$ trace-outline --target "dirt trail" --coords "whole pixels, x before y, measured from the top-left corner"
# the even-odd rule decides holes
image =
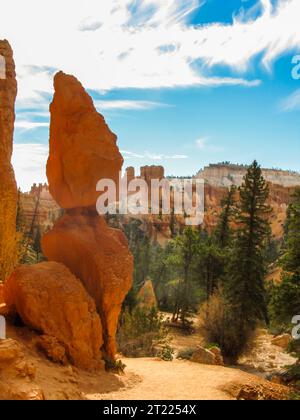
[[[28,361],[33,362],[37,369],[37,373],[32,385],[40,387],[44,392],[46,399],[78,399],[101,400],[188,400],[228,400],[240,398],[250,399],[284,399],[287,394],[287,389],[237,369],[215,366],[202,365],[183,360],[175,360],[171,362],[166,362],[154,358],[122,359],[127,366],[124,375],[120,376],[104,372],[86,372],[70,366],[62,366],[51,363],[42,355],[35,350],[32,344],[33,333],[25,328],[13,328],[8,329],[9,336],[22,344]],[[182,338],[180,345],[191,344],[190,337]]]
[[[176,360],[172,362],[165,362],[157,359],[143,358],[138,359],[126,359],[123,361],[127,364],[126,376],[131,379],[131,385],[114,392],[99,394],[86,394],[85,398],[93,400],[172,400],[180,399],[185,400],[232,400],[236,399],[234,393],[238,394],[241,389],[246,387],[266,389],[271,394],[275,392],[280,394],[282,388],[236,369],[224,368],[225,367],[201,365],[187,361]],[[135,377],[134,382],[131,378]]]

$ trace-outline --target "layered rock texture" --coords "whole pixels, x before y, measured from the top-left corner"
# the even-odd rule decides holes
[[[229,187],[232,185],[240,186],[247,171],[248,167],[243,165],[236,165],[228,163],[221,163],[219,164],[211,164],[198,172],[196,177],[205,180],[209,184],[216,187]],[[295,172],[273,169],[262,169],[263,175],[267,182],[285,187],[294,187],[300,185],[300,174]]]
[[[13,142],[13,138],[15,115],[14,109],[17,90],[17,86],[14,61],[12,49],[7,41],[0,41],[0,53],[2,68],[0,80],[0,282],[5,280],[7,276],[11,273],[15,265],[17,256],[16,249],[16,216],[17,188],[11,161]]]
[[[131,286],[133,265],[132,257],[128,249],[127,241],[124,235],[120,230],[109,228],[103,218],[87,210],[79,209],[68,213],[57,221],[53,229],[42,237],[42,246],[44,254],[51,260],[58,261],[66,265],[83,283],[86,289],[95,300],[97,308],[102,320],[103,336],[106,354],[109,358],[113,358],[116,353],[116,343],[115,338],[119,315],[123,301]]]
[[[118,184],[119,174],[123,163],[123,159],[116,144],[117,136],[111,132],[102,115],[97,112],[91,98],[86,92],[78,80],[74,77],[60,72],[55,76],[54,83],[55,93],[53,101],[50,107],[51,118],[50,133],[50,153],[47,168],[47,174],[51,194],[60,206],[65,209],[72,208],[94,206],[99,194],[96,190],[96,186],[99,180],[105,178],[113,180]]]
[[[100,179],[112,179],[118,186],[119,176],[123,160],[116,143],[116,137],[107,126],[104,119],[95,109],[92,100],[78,81],[73,77],[60,72],[55,77],[54,84],[55,92],[53,101],[50,107],[51,116],[50,133],[50,152],[47,168],[50,192],[59,205],[66,210],[65,214],[42,239],[43,254],[51,261],[56,261],[65,265],[83,284],[95,302],[102,321],[105,358],[114,359],[116,352],[115,334],[122,303],[132,284],[133,260],[125,237],[122,232],[108,227],[104,219],[96,213],[96,201],[99,195],[95,188]]]
[[[48,340],[43,339],[44,349],[50,358],[56,359],[50,355],[61,354],[60,361],[68,360],[77,366],[88,369],[95,368],[99,362],[102,343],[102,331],[100,319],[97,313],[94,301],[88,294],[79,280],[64,266],[55,262],[48,262],[30,266],[20,266],[6,281],[4,287],[4,298],[10,315],[18,314],[26,325],[38,332],[48,336]],[[46,349],[50,349],[48,354]],[[65,355],[61,350],[64,349]]]

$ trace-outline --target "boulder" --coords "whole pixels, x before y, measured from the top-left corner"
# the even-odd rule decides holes
[[[213,352],[202,347],[198,347],[197,351],[193,354],[190,360],[193,362],[201,364],[212,365],[219,365],[218,361],[217,363],[217,358],[215,354]]]
[[[284,334],[279,336],[278,336],[271,340],[271,344],[283,348],[281,349],[287,350],[289,345],[292,340],[291,336],[288,334]]]
[[[217,347],[212,347],[211,349],[210,347],[210,352],[214,354],[215,356],[215,361],[217,365],[224,366],[224,362],[221,350]]]
[[[108,358],[114,359],[116,352],[116,334],[118,319],[124,299],[132,285],[133,258],[128,248],[128,244],[125,236],[121,231],[108,227],[104,219],[96,214],[83,209],[69,211],[60,219],[56,223],[53,229],[43,236],[42,241],[43,254],[50,260],[63,263],[77,278],[81,280],[89,294],[95,301],[102,323],[105,354]]]
[[[64,348],[69,361],[79,367],[87,369],[97,368],[101,357],[100,350],[102,343],[102,334],[101,323],[95,307],[94,301],[90,298],[79,280],[63,265],[53,262],[28,266],[20,266],[6,281],[4,287],[4,296],[10,315],[17,313],[27,326],[39,332],[55,338]]]
[[[17,260],[16,245],[17,241],[16,228],[17,188],[14,173],[11,163],[11,159],[13,146],[13,139],[15,115],[14,109],[17,90],[17,86],[14,61],[12,49],[7,41],[0,41],[0,55],[5,59],[5,77],[0,77],[0,282],[5,281],[6,277],[10,275],[14,268]]]
[[[116,144],[117,137],[108,127],[102,115],[96,111],[92,99],[84,89],[80,82],[73,76],[59,72],[54,79],[55,94],[50,107],[51,118],[50,125],[50,152],[47,167],[47,171],[50,193],[60,206],[65,209],[71,208],[95,206],[99,194],[96,190],[96,185],[100,179],[112,179],[118,186],[119,176],[123,163],[123,159]]]

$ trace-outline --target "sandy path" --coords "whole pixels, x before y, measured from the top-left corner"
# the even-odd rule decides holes
[[[111,392],[106,394],[86,394],[87,399],[126,400],[174,400],[178,399],[189,400],[229,400],[234,398],[227,394],[223,389],[229,386],[233,383],[244,384],[253,382],[257,382],[257,378],[235,369],[225,368],[217,366],[207,366],[185,361],[176,360],[171,363],[152,359],[145,358],[143,359],[127,359],[123,361],[127,364],[126,375],[128,377],[136,376],[134,381],[131,378],[131,385],[115,392]]]

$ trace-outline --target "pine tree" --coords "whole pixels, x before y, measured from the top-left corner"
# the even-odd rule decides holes
[[[293,200],[288,209],[287,214],[286,230],[285,243],[285,253],[283,257],[281,262],[284,270],[296,274],[300,274],[300,189],[297,189],[293,196]]]
[[[41,246],[41,234],[39,225],[38,224],[36,231],[33,244],[33,248],[36,254],[36,261],[39,262],[39,257],[42,251]]]
[[[265,301],[265,297],[264,280],[266,267],[263,256],[267,240],[270,233],[270,225],[268,219],[271,209],[266,203],[269,196],[269,189],[262,175],[262,171],[255,160],[244,177],[244,182],[240,189],[240,205],[236,220],[238,226],[236,240],[233,251],[233,257],[231,265],[231,271],[229,275],[230,281],[230,286],[228,289],[228,293],[231,303],[238,305],[245,318],[251,323],[255,324],[257,320],[263,320],[267,321],[267,313]]]
[[[274,285],[271,290],[270,313],[271,311],[272,321],[276,324],[281,324],[290,325],[292,317],[300,313],[300,189],[298,189],[293,196],[292,202],[288,208],[287,213],[286,231],[284,245],[284,254],[280,262],[284,271],[280,284]]]
[[[215,233],[216,239],[221,248],[224,248],[228,246],[232,238],[233,230],[232,232],[231,223],[233,218],[235,214],[236,206],[235,204],[236,186],[233,185],[229,190],[227,195],[221,202],[222,211],[220,215],[218,224]]]
[[[270,232],[270,225],[268,220],[271,210],[267,203],[269,192],[268,186],[263,178],[261,169],[255,160],[248,170],[243,183],[240,189],[240,204],[235,222],[238,226],[228,269],[228,273],[225,284],[225,294],[227,305],[226,313],[227,319],[235,320],[234,328],[238,336],[235,347],[230,349],[231,354],[229,356],[236,358],[244,349],[250,334],[255,328],[260,320],[268,323],[268,315],[266,301],[266,294],[264,284],[264,280],[266,272],[265,249]]]
[[[198,237],[197,232],[190,227],[187,227],[182,236],[178,236],[174,242],[175,247],[173,259],[174,257],[174,263],[180,267],[181,274],[176,293],[176,296],[173,314],[173,320],[176,321],[180,318],[183,324],[187,323],[187,318],[194,307],[194,302],[193,289],[195,278],[195,266],[198,249]]]

